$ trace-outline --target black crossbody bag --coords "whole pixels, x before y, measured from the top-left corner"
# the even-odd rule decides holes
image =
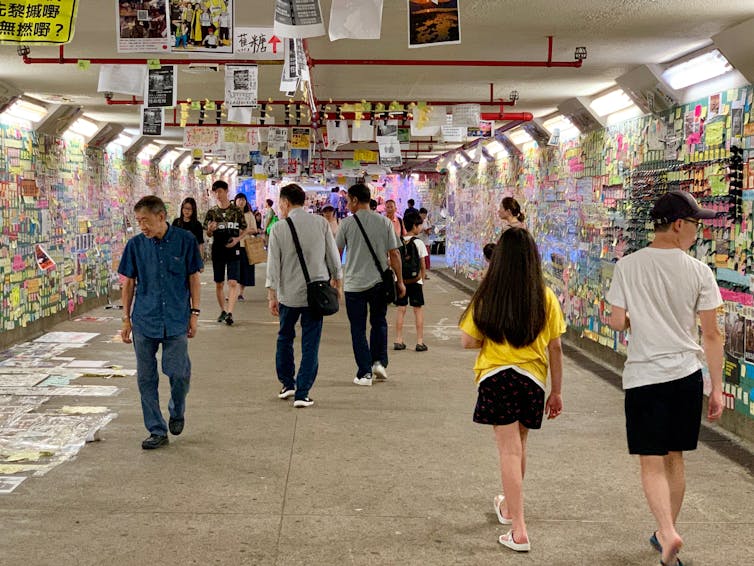
[[[361,231],[366,243],[375,263],[377,269],[381,276],[381,284],[386,302],[391,303],[395,301],[397,296],[393,271],[388,264],[387,269],[383,270],[381,265],[361,222],[355,213],[353,217]]]
[[[285,218],[290,229],[307,287],[307,302],[310,309],[316,314],[320,316],[328,316],[337,313],[339,309],[338,291],[330,285],[330,281],[311,281],[297,233],[291,219]]]

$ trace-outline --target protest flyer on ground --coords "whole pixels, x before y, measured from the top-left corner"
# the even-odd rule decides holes
[[[141,134],[144,136],[161,136],[164,128],[164,108],[149,108],[142,106],[141,119]]]
[[[253,108],[257,107],[258,79],[258,69],[257,65],[225,65],[225,104],[234,107],[248,107]]]
[[[26,478],[26,476],[0,476],[0,494],[9,494],[21,484]]]
[[[57,343],[64,344],[68,347],[72,344],[84,344],[100,334],[96,333],[76,332],[68,332],[58,331],[56,332],[49,332],[34,340],[35,343]]]
[[[164,52],[168,47],[169,36],[168,27],[167,0],[152,0],[148,2],[139,2],[132,0],[119,0],[115,3],[116,13],[117,47],[118,52],[123,53],[150,52]]]
[[[319,0],[275,0],[274,31],[278,37],[293,38],[307,38],[325,35],[325,30]]]
[[[273,28],[251,27],[236,27],[234,33],[234,52],[236,55],[243,56],[249,55],[251,59],[264,60],[282,60],[284,55],[283,52],[283,39],[274,34]]]
[[[43,3],[39,1],[25,0],[17,0],[13,2],[1,2],[3,23],[0,29],[0,44],[51,45],[60,45],[70,43],[74,35],[74,26],[77,14],[78,0],[59,0]]]
[[[234,4],[233,0],[204,0],[200,2],[193,2],[174,0],[170,0],[169,16],[171,39],[169,47],[170,51],[181,53],[203,53],[224,54],[233,53],[234,45],[234,21],[233,12]]]
[[[145,85],[145,93],[144,98],[146,107],[150,108],[163,107],[173,107],[177,99],[177,92],[176,67],[171,65],[148,69],[148,74],[147,81]]]
[[[458,4],[459,0],[408,0],[408,10],[409,48],[416,48],[437,45],[461,44],[459,8]]]
[[[381,34],[381,27],[383,4],[383,0],[332,0],[328,30],[330,40],[335,41],[339,39],[379,39]]]

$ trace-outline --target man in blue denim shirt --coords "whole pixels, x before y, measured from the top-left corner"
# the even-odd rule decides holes
[[[153,449],[168,444],[167,432],[177,435],[182,432],[184,424],[185,399],[189,389],[191,366],[188,354],[188,339],[196,336],[200,299],[200,270],[203,266],[196,240],[190,232],[169,225],[166,221],[166,209],[162,200],[155,196],[148,196],[139,200],[134,207],[136,221],[143,233],[128,240],[117,271],[125,278],[122,289],[122,301],[124,312],[121,336],[125,344],[133,341],[137,362],[137,375],[144,421],[150,436],[142,442],[142,449]],[[158,391],[159,376],[157,368],[156,352],[162,344],[162,370],[170,378],[171,398],[168,406],[170,418],[167,426],[160,409]]]

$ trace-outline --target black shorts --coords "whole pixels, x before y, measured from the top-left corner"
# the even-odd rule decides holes
[[[499,425],[511,424],[517,421],[529,429],[537,429],[541,428],[544,410],[544,389],[528,377],[520,374],[512,369],[504,369],[486,378],[479,384],[477,404],[474,412],[473,421],[480,424]]]
[[[213,254],[212,262],[213,264],[213,270],[214,282],[219,283],[226,281],[226,269],[227,271],[227,279],[228,281],[232,280],[238,282],[240,278],[240,255],[237,257],[230,256],[227,254]]]
[[[699,370],[686,377],[668,382],[627,389],[625,393],[625,407],[628,448],[630,454],[663,456],[671,452],[694,450],[697,446],[701,421],[703,398],[703,385],[702,372]]]
[[[401,298],[397,298],[395,302],[395,306],[406,306],[410,304],[413,307],[419,307],[424,306],[423,285],[416,282],[414,283],[406,284],[406,294]]]

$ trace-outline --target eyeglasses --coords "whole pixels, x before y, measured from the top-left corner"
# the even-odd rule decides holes
[[[686,218],[681,219],[686,222],[688,222],[694,224],[698,226],[702,224],[701,220]]]

